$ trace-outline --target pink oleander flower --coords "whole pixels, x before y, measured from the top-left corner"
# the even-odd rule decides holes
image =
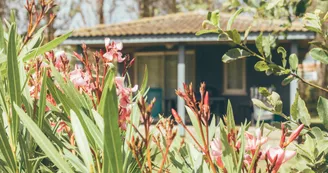
[[[122,106],[119,113],[119,126],[122,130],[126,130],[126,120],[127,122],[130,118],[131,111],[131,107],[130,105],[128,106],[123,108]]]
[[[214,158],[215,159],[217,164],[220,168],[224,168],[224,166],[222,160],[222,145],[220,139],[221,138],[216,137],[218,138],[214,138],[210,145],[212,150],[211,153]]]
[[[251,166],[252,159],[251,155],[247,154],[245,154],[244,157],[244,163],[249,166],[250,164]]]
[[[265,144],[268,140],[268,138],[266,137],[262,137],[261,129],[257,128],[255,132],[255,136],[251,134],[248,132],[245,133],[246,137],[246,143],[245,150],[247,151],[251,151],[253,155],[254,154],[258,146],[261,145]]]
[[[61,69],[62,67],[63,69],[64,64],[63,59],[64,61],[67,60],[67,56],[65,52],[63,51],[58,51],[60,52],[56,52],[55,56],[55,60],[54,65],[56,68],[56,69],[60,71]]]
[[[138,87],[138,85],[136,85],[132,88],[125,87],[124,84],[124,77],[116,77],[115,80],[117,92],[117,94],[119,97],[120,106],[125,107],[130,103],[130,97],[132,93],[137,91]]]
[[[124,85],[124,77],[115,77],[116,91],[119,98],[119,106],[120,110],[119,115],[119,125],[122,130],[125,130],[126,128],[126,121],[129,120],[131,112],[131,97],[132,93],[137,91],[138,87],[138,85],[136,85],[132,88],[126,87]]]
[[[283,164],[289,160],[296,155],[296,151],[285,150],[279,147],[273,147],[275,148],[270,148],[266,153],[268,159],[270,163],[274,166],[272,170],[272,173],[277,173],[282,164]]]
[[[106,38],[105,41],[106,52],[103,56],[107,61],[111,63],[112,62],[116,61],[120,63],[124,61],[126,59],[122,57],[122,53],[120,52],[123,48],[123,44],[120,42],[117,43],[115,42],[114,41],[110,43],[110,39],[108,38]]]
[[[83,70],[76,65],[74,70],[69,73],[70,80],[71,80],[75,87],[82,87],[86,89],[87,90],[91,88],[92,88],[93,85],[91,83],[92,78],[90,74],[87,72],[83,72]]]

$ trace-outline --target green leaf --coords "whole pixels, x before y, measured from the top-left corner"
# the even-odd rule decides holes
[[[203,127],[202,123],[201,126],[199,126],[197,117],[196,116],[194,112],[187,106],[185,106],[185,108],[191,121],[195,131],[197,135],[196,134],[196,139],[201,142],[199,143],[202,145],[204,145],[204,143],[201,137],[201,128],[203,128]]]
[[[292,103],[291,111],[291,115],[294,120],[300,120],[304,125],[309,126],[311,123],[311,118],[307,108],[305,104],[304,100],[302,100],[298,93],[298,91],[295,95],[295,100],[293,104]]]
[[[295,79],[294,76],[290,75],[284,79],[281,84],[284,86],[286,86],[287,85]]]
[[[44,152],[49,159],[58,167],[61,171],[69,173],[73,173],[73,171],[65,160],[63,160],[61,156],[52,143],[44,134],[39,128],[35,122],[18,106],[15,103],[14,107],[18,114],[23,124],[27,129],[38,145]]]
[[[43,34],[44,30],[48,27],[46,26],[41,27],[35,34],[34,33],[32,39],[28,41],[28,42],[22,49],[20,53],[20,56],[26,55],[26,53],[27,53],[33,49],[33,48],[37,48],[41,44],[43,39],[44,33]]]
[[[227,116],[227,123],[228,131],[231,132],[231,130],[235,130],[235,123],[234,118],[233,111],[230,100],[228,100],[227,109],[227,114],[226,112]]]
[[[55,48],[64,41],[70,36],[72,32],[69,32],[51,41],[40,47],[34,49],[25,56],[23,57],[19,57],[19,59],[23,58],[23,62],[25,62],[41,54],[46,53],[46,52],[51,50]]]
[[[262,56],[263,54],[263,42],[262,31],[258,37],[257,37],[255,41],[256,47],[261,54]]]
[[[46,103],[47,87],[47,81],[46,83],[47,77],[47,71],[45,70],[44,69],[43,73],[41,89],[39,102],[38,105],[38,126],[39,126],[41,130],[43,126],[43,122],[45,113]]]
[[[270,108],[264,104],[261,100],[253,98],[252,100],[253,104],[260,108],[268,111],[272,111],[272,108]]]
[[[325,64],[328,64],[328,52],[325,50],[321,48],[314,48],[310,50],[310,55],[315,59]]]
[[[108,77],[105,82],[106,82],[103,93],[101,99],[98,111],[104,118],[104,154],[103,173],[111,172],[122,173],[123,171],[123,161],[121,149],[122,143],[121,145],[121,140],[120,131],[118,123],[118,103],[115,84],[114,79],[115,73],[113,69],[109,73]]]
[[[263,87],[259,87],[259,89],[258,89],[261,95],[264,95],[262,96],[267,97],[271,95],[271,94],[268,90],[267,88]]]
[[[259,61],[254,65],[254,69],[257,71],[265,71],[269,69],[270,69],[270,68],[265,61]]]
[[[232,30],[231,30],[225,32],[229,35],[227,36],[232,40],[233,40],[234,43],[239,44],[241,43],[241,39],[240,35],[236,29],[234,29]]]
[[[6,49],[6,46],[4,34],[4,30],[2,20],[0,20],[0,53],[3,49],[5,55],[7,51]]]
[[[245,142],[245,134],[244,136],[245,131],[245,127],[242,125],[240,129],[242,130],[240,132],[241,136],[240,134],[241,138],[240,136],[241,143],[241,147],[239,151],[239,158],[237,167],[237,171],[235,172],[240,173],[241,173],[241,170],[243,166],[244,161],[245,145],[246,145]]]
[[[319,116],[322,121],[324,126],[328,129],[328,100],[320,96],[317,104],[317,111]]]
[[[140,89],[141,95],[144,95],[147,88],[148,80],[148,70],[147,65],[145,65],[143,78],[142,83]]]
[[[31,162],[29,159],[29,155],[28,150],[30,147],[26,144],[28,144],[29,140],[24,140],[22,135],[19,135],[18,137],[18,141],[20,146],[21,152],[20,152],[22,160],[23,160],[25,168],[25,172],[29,173],[30,172],[32,171]]]
[[[15,39],[16,26],[12,25],[9,32],[8,50],[7,63],[8,67],[7,68],[8,81],[9,87],[8,85],[10,96],[10,101],[12,108],[13,108],[13,104],[15,103],[19,105],[21,104],[21,91],[20,86],[21,88],[20,81],[19,70],[18,65],[16,47],[16,37]],[[16,145],[17,138],[19,126],[19,118],[17,115],[16,111],[13,109],[12,116],[12,127],[11,131],[13,139],[13,143]]]
[[[248,52],[242,49],[236,48],[232,48],[234,49],[230,49],[227,53],[223,55],[222,60],[224,63],[228,63],[233,61],[239,59],[245,58],[250,56],[252,55]]]
[[[263,50],[264,56],[265,54],[266,61],[271,62],[272,60],[272,54],[271,49],[275,47],[276,45],[276,37],[273,36],[273,35],[263,36],[262,38],[262,42]]]
[[[230,18],[227,24],[227,28],[226,29],[227,31],[231,30],[232,25],[237,16],[242,12],[243,12],[243,8],[241,8],[237,10]]]
[[[322,32],[322,27],[321,27],[322,25],[320,19],[321,18],[317,15],[312,13],[306,13],[304,17],[305,22],[305,26],[304,27],[311,31],[313,31],[321,34]]]
[[[220,11],[218,10],[216,10],[210,13],[210,19],[209,19],[214,26],[219,27],[221,26],[219,24],[220,20]]]
[[[104,121],[102,116],[101,115],[100,116],[98,112],[93,109],[92,108],[92,113],[95,121],[102,134],[104,133]]]
[[[224,130],[224,125],[221,119],[220,122],[220,141],[222,144],[222,160],[225,166],[225,167],[229,173],[235,172],[235,165],[233,157],[233,152],[234,152],[229,143],[227,133],[225,129]]]
[[[87,125],[88,128],[90,133],[96,144],[99,148],[100,149],[102,150],[103,148],[103,133],[98,127],[88,116],[83,113],[83,111],[81,111],[83,119]],[[99,114],[100,118],[103,118],[100,116]],[[93,109],[92,111],[94,111]]]
[[[74,155],[69,151],[66,149],[64,149],[63,152],[65,157],[72,165],[75,169],[76,172],[88,172],[88,170],[82,162],[78,156]]]
[[[94,172],[95,171],[94,168],[93,159],[91,153],[89,144],[85,133],[79,119],[76,114],[72,109],[70,112],[72,128],[75,135],[75,139],[81,155],[85,164],[90,172]]]
[[[297,55],[295,54],[291,54],[289,58],[289,61],[290,67],[292,70],[296,70],[298,66],[299,61]]]
[[[17,167],[16,162],[14,158],[14,153],[13,153],[9,143],[9,139],[6,133],[6,131],[3,124],[1,122],[0,127],[0,146],[1,156],[2,154],[6,162],[12,171],[13,172],[19,171],[17,169]]]
[[[269,1],[269,2],[266,7],[266,10],[270,10],[278,5],[278,3],[282,0],[275,0],[273,1]]]
[[[278,47],[277,52],[282,54],[282,64],[285,69],[287,61],[286,58],[287,54],[286,50],[282,47]]]

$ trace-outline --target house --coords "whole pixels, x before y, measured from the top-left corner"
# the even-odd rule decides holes
[[[231,101],[236,119],[237,123],[243,122],[246,119],[250,120],[251,112],[251,107],[250,88],[254,86],[274,86],[284,103],[283,110],[286,114],[289,114],[289,110],[297,88],[297,83],[293,82],[287,86],[281,86],[282,77],[272,76],[268,77],[263,73],[254,70],[254,64],[259,60],[253,57],[226,64],[222,63],[221,58],[233,45],[226,40],[218,40],[218,36],[211,34],[199,36],[194,35],[196,32],[202,29],[202,23],[207,14],[203,12],[184,13],[172,14],[164,16],[145,18],[133,21],[109,25],[101,25],[89,28],[83,28],[76,31],[73,34],[64,44],[71,45],[79,45],[83,42],[92,48],[103,48],[104,44],[104,38],[109,36],[112,40],[124,42],[124,52],[136,57],[136,63],[130,74],[133,82],[140,84],[142,79],[145,64],[148,66],[150,91],[149,92],[149,97],[157,96],[157,103],[155,112],[165,112],[167,116],[171,107],[177,108],[180,116],[184,116],[184,101],[176,98],[175,91],[176,88],[182,88],[182,82],[193,82],[196,92],[201,82],[206,82],[209,91],[214,113],[221,115],[225,113],[225,108],[228,98]],[[249,43],[249,47],[255,48],[254,41],[257,35],[262,31],[264,35],[274,31],[285,31],[287,36],[283,35],[279,36],[279,46],[283,46],[289,53],[295,53],[303,58],[308,50],[307,42],[315,37],[314,33],[304,30],[302,23],[294,23],[287,31],[280,27],[283,21],[277,21],[261,20],[255,23],[251,17],[241,16],[236,18],[232,28],[236,28],[239,32],[245,32],[248,27],[253,24],[248,37]],[[221,26],[225,26],[231,15],[222,13],[221,16]],[[280,58],[276,61],[280,62]]]

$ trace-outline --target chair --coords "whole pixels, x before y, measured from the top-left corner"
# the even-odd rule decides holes
[[[272,122],[274,118],[274,114],[272,112],[264,110],[260,108],[253,104],[253,112],[251,118],[252,124],[255,124],[256,121],[270,121],[270,123]],[[261,100],[264,104],[266,101],[266,97],[265,97],[259,92],[259,88],[257,87],[251,87],[250,92],[251,99],[255,98]],[[271,87],[267,88],[269,92],[273,91],[273,89],[274,88]]]

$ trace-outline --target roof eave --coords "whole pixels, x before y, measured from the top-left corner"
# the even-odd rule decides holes
[[[205,43],[205,42],[209,43],[218,41],[218,35],[214,34],[210,34],[198,36],[194,34],[173,34],[171,35],[147,35],[125,36],[110,36],[111,40],[122,42],[125,44],[136,44],[145,43],[149,44],[154,43],[195,43],[199,42],[200,43]],[[98,36],[96,37],[70,37],[62,43],[65,45],[79,45],[83,43],[90,45],[97,45],[104,44],[104,38],[107,36]],[[282,35],[277,38],[280,40],[310,40],[315,38],[315,32],[308,32],[300,31],[298,32],[288,32],[287,36]],[[254,41],[259,34],[260,33],[250,33],[246,39],[250,41]],[[224,40],[220,39],[220,41],[227,41],[229,40]],[[270,33],[264,33],[265,36]],[[242,38],[243,40],[243,35]]]

